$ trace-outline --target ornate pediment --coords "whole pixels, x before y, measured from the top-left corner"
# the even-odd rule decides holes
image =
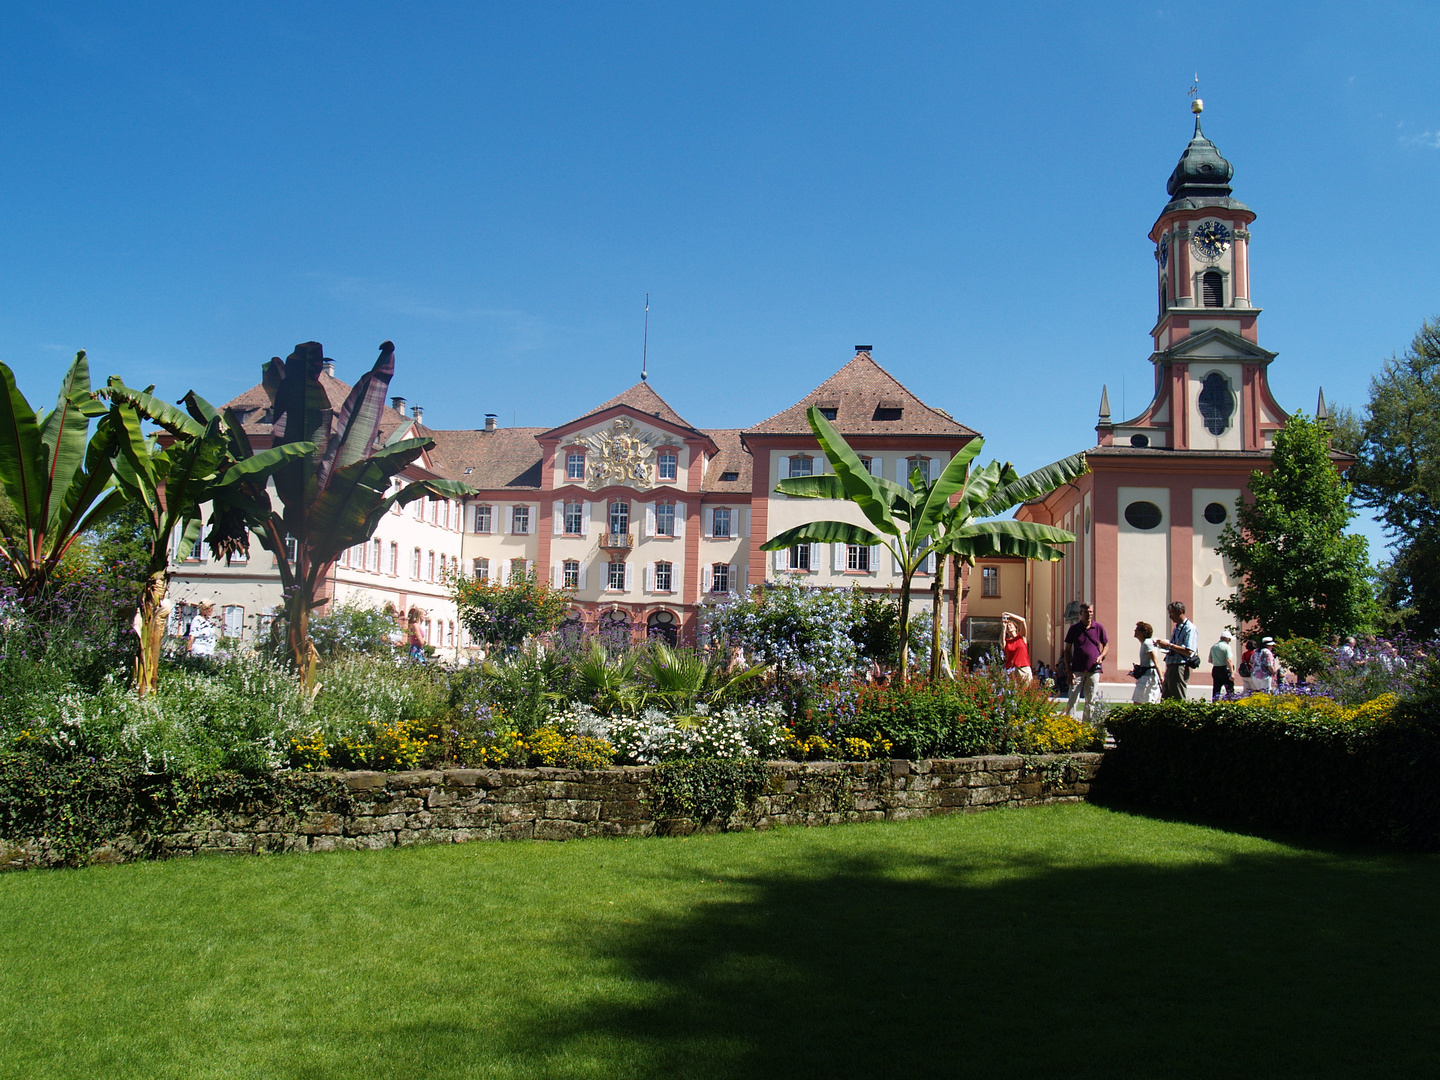
[[[587,455],[587,487],[593,490],[613,485],[628,485],[644,490],[654,484],[654,448],[666,440],[649,430],[638,427],[629,418],[619,417],[585,439],[592,452]]]
[[[1211,359],[1219,360],[1228,359],[1246,362],[1268,363],[1277,355],[1230,331],[1212,327],[1198,332],[1178,342],[1167,350],[1156,354],[1157,358],[1182,362]]]

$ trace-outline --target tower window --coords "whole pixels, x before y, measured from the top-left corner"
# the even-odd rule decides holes
[[[1235,398],[1224,376],[1217,372],[1211,372],[1205,378],[1198,396],[1198,408],[1207,430],[1213,435],[1219,436],[1228,429],[1235,407]]]
[[[1207,271],[1202,276],[1202,307],[1224,307],[1224,288],[1223,275],[1217,271]]]

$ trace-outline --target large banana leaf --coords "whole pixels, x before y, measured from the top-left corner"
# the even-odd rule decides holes
[[[328,451],[320,463],[317,480],[321,489],[325,487],[333,470],[356,463],[369,455],[377,440],[387,392],[395,370],[393,342],[385,341],[380,347],[380,354],[372,368],[355,385],[343,405],[337,420],[337,432]]]
[[[13,373],[8,366],[0,362],[0,479],[10,500],[25,526],[27,534],[33,535],[44,521],[46,461],[45,448],[38,419],[18,389]]]
[[[1028,539],[1051,544],[1069,544],[1075,541],[1074,534],[1060,528],[1040,523],[1003,519],[980,522],[971,522],[952,529],[947,535],[947,539],[962,539],[972,536],[984,535],[1009,536]]]
[[[1085,454],[1081,453],[1054,462],[1023,476],[1003,479],[1001,485],[973,510],[976,517],[990,517],[1003,513],[1020,504],[1043,496],[1089,471]]]
[[[771,551],[785,549],[800,543],[842,543],[868,546],[879,544],[890,545],[884,538],[860,526],[849,523],[836,521],[819,521],[804,524],[780,533],[762,545],[762,550]]]
[[[886,497],[886,491],[860,460],[844,439],[814,405],[807,410],[808,421],[822,449],[830,461],[835,474],[841,481],[847,498],[854,502],[877,530],[896,536],[900,531],[892,510],[894,499]]]
[[[794,477],[780,480],[774,491],[794,497],[843,500],[848,497],[844,484],[840,477],[834,474],[822,474],[817,475]]]
[[[49,532],[60,509],[58,495],[69,489],[84,460],[89,423],[92,416],[102,414],[106,409],[92,400],[88,364],[84,350],[78,352],[61,385],[55,409],[39,420],[42,443],[47,460],[45,498],[40,517]]]
[[[945,553],[952,553],[971,563],[977,559],[996,556],[1013,556],[1039,561],[1057,561],[1066,555],[1063,551],[1044,542],[1021,536],[996,533],[978,533],[944,543]]]
[[[154,423],[176,438],[198,438],[214,414],[194,418],[175,406],[156,397],[148,390],[136,390],[126,386],[118,376],[112,376],[99,394],[110,401],[131,405],[146,419]]]
[[[951,497],[965,488],[970,470],[970,464],[983,446],[983,439],[972,439],[955,454],[935,482],[928,487],[915,530],[921,536],[929,536],[949,514]]]

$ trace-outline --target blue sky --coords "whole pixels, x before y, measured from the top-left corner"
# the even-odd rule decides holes
[[[1148,398],[1154,267],[1147,232],[1165,201],[1164,182],[1192,132],[1186,89],[1198,68],[1208,134],[1235,165],[1235,196],[1253,207],[1252,284],[1279,402],[1312,411],[1319,385],[1333,402],[1363,405],[1369,378],[1440,306],[1432,263],[1439,239],[1440,95],[1433,73],[1440,7],[1425,4],[937,5],[775,4],[11,4],[0,10],[0,38],[7,42],[0,165],[0,352],[33,400],[47,399],[74,349],[89,349],[93,373],[224,400],[257,381],[260,362],[316,338],[352,380],[386,337],[397,342],[396,392],[424,405],[432,427],[475,427],[490,410],[505,424],[554,425],[588,410],[638,377],[644,295],[651,293],[651,383],[695,425],[743,427],[788,406],[845,362],[857,342],[922,397],[987,435],[989,453],[1029,468],[1090,445],[1101,383],[1133,414]]]

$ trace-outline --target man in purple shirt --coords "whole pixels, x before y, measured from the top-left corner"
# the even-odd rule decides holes
[[[1080,620],[1071,627],[1065,636],[1066,658],[1072,677],[1066,715],[1073,717],[1076,704],[1083,694],[1085,719],[1089,719],[1092,701],[1099,679],[1103,661],[1108,651],[1108,637],[1104,628],[1094,620],[1093,607],[1089,604],[1081,604]]]

